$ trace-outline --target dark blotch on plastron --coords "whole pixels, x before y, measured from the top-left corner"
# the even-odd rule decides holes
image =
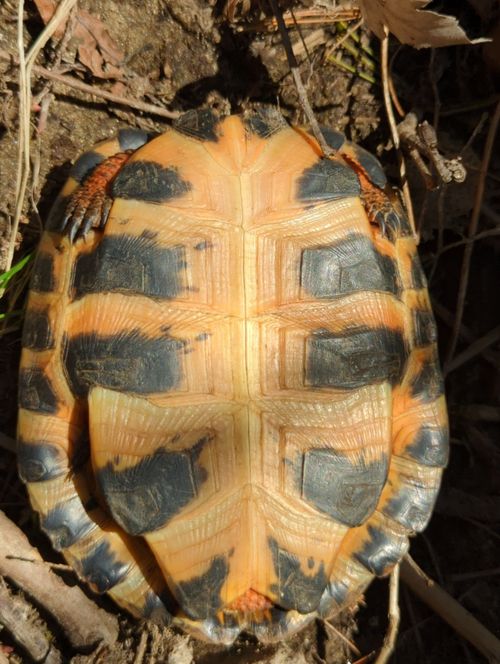
[[[21,478],[24,482],[35,482],[51,480],[68,472],[68,459],[63,454],[61,448],[43,440],[32,442],[27,442],[19,438],[17,444],[17,459],[19,474]]]
[[[444,393],[444,382],[438,359],[437,352],[433,352],[429,358],[424,361],[417,375],[413,377],[410,384],[412,396],[424,402],[429,402],[433,401],[439,397]]]
[[[223,604],[220,593],[229,573],[229,564],[225,556],[221,555],[214,557],[207,571],[200,575],[189,580],[179,582],[176,587],[176,594],[179,602],[183,610],[193,619],[202,620],[211,617],[222,608]]]
[[[395,564],[406,554],[409,546],[408,538],[400,535],[398,536],[374,526],[368,526],[367,530],[370,539],[364,542],[361,550],[353,554],[353,557],[369,571],[378,576],[382,576],[390,571]]]
[[[303,201],[325,201],[359,196],[361,190],[359,181],[355,172],[349,167],[339,162],[324,158],[320,158],[314,165],[304,171],[298,182],[297,199]]]
[[[314,387],[326,387],[344,389],[353,389],[387,380],[393,384],[399,382],[404,372],[407,358],[407,349],[403,333],[399,331],[383,328],[357,328],[339,333],[335,333],[320,329],[313,332],[307,339],[307,358],[305,384]]]
[[[37,292],[53,292],[55,289],[54,264],[54,260],[52,255],[41,251],[37,255],[35,261],[31,278],[30,289]]]
[[[109,509],[114,519],[125,531],[134,536],[157,530],[163,527],[191,501],[197,496],[200,485],[206,480],[207,472],[198,462],[199,455],[210,438],[206,437],[199,441],[190,449],[179,451],[170,451],[165,448],[158,449],[153,454],[144,456],[133,466],[120,470],[115,469],[111,462],[95,473]]]
[[[346,238],[330,245],[309,248],[302,251],[301,270],[301,286],[309,294],[318,299],[329,299],[337,296],[359,291],[379,291],[399,294],[399,282],[396,264],[389,256],[385,256],[377,252],[369,237],[359,234],[351,234]]]
[[[375,185],[383,190],[387,183],[387,177],[381,164],[375,156],[357,144],[348,143],[355,154],[357,162],[362,167],[370,181]]]
[[[131,150],[135,150],[147,143],[151,137],[148,133],[142,130],[134,129],[121,129],[118,133],[118,139],[120,150],[124,151]]]
[[[437,332],[434,317],[432,311],[425,309],[414,309],[412,312],[414,332],[414,343],[416,347],[422,347],[433,344],[437,341]]]
[[[373,513],[387,476],[388,463],[385,455],[379,460],[367,464],[361,456],[352,462],[346,455],[329,448],[314,448],[305,452],[298,465],[298,484],[303,498],[317,509],[343,524],[354,527],[361,524]]]
[[[219,117],[210,109],[203,109],[199,110],[192,110],[185,113],[177,119],[173,126],[179,132],[193,138],[203,141],[216,142],[219,140],[218,127],[220,123]]]
[[[24,322],[22,338],[22,346],[37,351],[42,351],[50,349],[54,347],[54,339],[47,310],[40,310],[28,309]]]
[[[179,352],[184,348],[184,343],[167,335],[157,338],[146,337],[138,329],[107,336],[101,336],[96,333],[79,334],[69,338],[65,336],[63,340],[62,358],[65,371],[72,391],[75,396],[81,397],[86,395],[90,387],[99,386],[124,392],[131,392],[145,394],[168,391],[178,386],[181,378],[180,371]]]
[[[341,132],[322,125],[321,124],[320,129],[322,134],[328,146],[334,150],[339,150],[346,141],[345,135]],[[314,137],[314,133],[309,129],[309,134]]]
[[[319,562],[317,573],[306,574],[302,571],[300,561],[296,556],[280,546],[272,536],[267,539],[272,555],[275,573],[278,579],[278,583],[271,586],[271,591],[278,596],[277,604],[287,609],[294,609],[301,613],[308,613],[316,609],[328,580],[325,571],[323,561]]]
[[[419,290],[427,287],[427,283],[425,275],[423,271],[419,257],[416,252],[411,258],[411,288]]]
[[[101,541],[81,561],[81,574],[87,582],[93,586],[97,592],[104,593],[119,583],[127,573],[130,567],[130,564],[117,560],[116,554],[111,551],[109,543],[105,541]]]
[[[165,248],[144,234],[140,236],[121,235],[104,237],[97,247],[91,252],[79,254],[76,260],[72,278],[73,296],[76,299],[89,293],[108,292],[122,292],[166,299],[176,298],[182,290],[182,281],[180,272],[185,264],[185,249],[181,246]]]
[[[176,168],[172,167],[164,167],[155,162],[147,161],[132,161],[125,164],[112,181],[110,189],[112,198],[118,198],[136,200],[154,203],[163,203],[185,195],[191,188],[191,184],[181,178]]]
[[[265,107],[258,110],[244,118],[244,123],[249,131],[263,139],[267,139],[289,126],[281,114],[274,108]]]
[[[29,368],[20,370],[19,379],[19,397],[20,407],[31,411],[48,413],[52,414],[58,412],[58,400],[50,380],[42,368]]]
[[[422,426],[416,433],[414,441],[406,447],[403,453],[404,455],[413,459],[418,462],[428,466],[439,467],[444,467],[448,464],[449,450],[449,433],[447,427],[437,428]]]
[[[89,517],[78,495],[73,498],[65,501],[64,503],[57,506],[46,514],[41,516],[41,526],[51,540],[52,544],[56,550],[60,551],[73,545],[97,527]]]
[[[411,531],[420,532],[426,527],[431,515],[436,499],[439,487],[427,486],[424,482],[402,476],[399,480],[404,483],[400,486],[392,497],[381,510],[384,514]]]
[[[81,184],[92,172],[96,166],[103,162],[107,158],[103,155],[94,151],[88,151],[80,156],[73,165],[70,171],[69,175]]]

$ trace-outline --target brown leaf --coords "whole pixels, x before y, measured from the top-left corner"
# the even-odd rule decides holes
[[[109,34],[101,20],[82,9],[77,12],[73,37],[78,46],[78,56],[81,63],[85,65],[95,77],[107,79],[111,78],[120,79],[125,77],[120,66],[124,59],[124,54]],[[44,24],[49,21],[57,5],[54,0],[34,0]],[[66,27],[66,22],[57,31],[54,35],[56,39],[61,38]]]
[[[403,43],[417,48],[428,47],[437,47],[461,44],[471,44],[486,41],[485,39],[470,40],[455,17],[443,15],[432,11],[422,11],[429,4],[430,0],[358,0],[365,21],[370,29],[381,39],[384,35],[383,24]]]

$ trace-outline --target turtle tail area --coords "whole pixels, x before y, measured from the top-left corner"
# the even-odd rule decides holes
[[[201,621],[192,620],[184,614],[179,612],[173,621],[197,638],[214,643],[218,643],[230,646],[240,634],[244,633],[255,637],[260,643],[272,643],[280,641],[293,635],[318,616],[317,612],[302,614],[294,610],[288,610],[280,607],[267,597],[250,588],[242,595],[236,599],[215,615]]]

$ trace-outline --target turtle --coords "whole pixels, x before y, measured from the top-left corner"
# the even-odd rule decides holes
[[[397,190],[391,187],[377,158],[334,129],[321,129],[333,153],[326,158],[310,129],[290,125],[275,108],[222,116],[208,109],[189,111],[159,136],[127,128],[78,157],[50,212],[34,264],[23,332],[19,387],[18,459],[20,475],[52,545],[96,593],[105,593],[132,615],[179,627],[198,638],[228,646],[244,631],[265,643],[286,639],[316,618],[326,619],[355,604],[373,578],[387,575],[408,551],[410,536],[424,529],[432,513],[448,454],[447,416],[434,319],[413,232]]]

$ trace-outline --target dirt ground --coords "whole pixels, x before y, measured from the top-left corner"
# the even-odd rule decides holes
[[[500,447],[500,305],[500,140],[498,136],[487,176],[467,284],[463,322],[457,348],[445,380],[451,421],[451,459],[430,527],[411,543],[411,554],[421,567],[488,628],[500,636]],[[71,38],[62,52],[52,43],[45,48],[37,63],[50,69],[56,64],[62,72],[91,85],[175,111],[204,107],[239,110],[259,104],[277,104],[292,122],[305,122],[278,33],[268,32],[253,12],[233,23],[223,15],[224,2],[195,0],[81,0],[79,4],[107,30],[116,51],[113,60],[109,39],[101,35],[95,46],[87,44],[87,56]],[[391,49],[393,82],[403,109],[436,124],[440,148],[446,157],[460,156],[468,173],[466,181],[426,191],[416,170],[410,169],[410,181],[421,238],[420,253],[428,277],[439,328],[441,356],[446,359],[457,307],[458,286],[485,141],[493,109],[500,95],[500,47],[486,55],[482,46],[445,48],[433,51],[401,47],[393,39]],[[32,145],[34,178],[20,228],[14,265],[36,246],[43,220],[76,155],[125,126],[161,131],[170,121],[35,77]],[[339,25],[300,23],[309,58],[295,29],[291,31],[313,108],[321,123],[342,131],[381,157],[391,178],[397,184],[397,159],[391,147],[382,101],[377,40],[362,29],[355,31],[360,43],[348,39],[328,57],[332,45],[342,34]],[[169,630],[138,624],[122,614],[120,643],[111,650],[77,654],[58,633],[53,637],[67,662],[168,662],[172,664],[250,663],[353,662],[362,657],[349,652],[344,643],[321,625],[314,625],[287,643],[272,647],[241,639],[229,651],[201,644]],[[393,664],[478,664],[487,661],[403,586],[400,595],[402,620]],[[15,165],[17,158],[17,67],[4,55],[16,53],[16,1],[5,0],[0,5],[0,238],[1,261],[14,208]],[[13,278],[2,301],[3,325],[0,341],[0,431],[15,437],[17,373],[24,297],[30,266]],[[387,581],[378,580],[368,589],[362,607],[341,617],[336,625],[365,656],[380,648],[387,626]],[[50,560],[59,560],[38,528],[16,472],[15,457],[8,445],[0,448],[0,508],[25,531],[32,543]],[[461,0],[453,3],[455,14],[473,37],[500,30],[500,8],[498,0]],[[25,43],[29,44],[44,27],[35,2],[25,2]],[[12,662],[31,662],[6,631],[0,631],[0,655]],[[294,3],[297,11],[328,8],[332,3],[310,0]],[[118,613],[105,598],[100,605]],[[145,650],[137,653],[142,634]]]

